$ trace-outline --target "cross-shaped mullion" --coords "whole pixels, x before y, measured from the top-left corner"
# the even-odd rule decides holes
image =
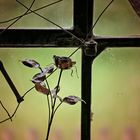
[[[91,140],[90,135],[90,130],[91,124],[90,126],[91,106],[91,81],[92,67],[92,63],[95,57],[97,57],[105,48],[110,47],[140,47],[140,36],[126,37],[127,36],[121,37],[109,37],[95,36],[91,39],[92,35],[91,33],[86,40],[95,40],[97,43],[96,47],[97,51],[97,53],[92,56],[88,56],[85,52],[85,48],[82,49],[82,75],[81,88],[82,94],[81,92],[82,99],[86,101],[87,103],[86,105],[82,104],[81,111],[81,140]],[[62,30],[56,29],[50,30],[52,29],[41,29],[43,30],[33,29],[28,30],[20,29],[9,29],[9,30],[4,33],[4,34],[0,36],[0,47],[17,47],[15,48],[22,47],[26,48],[33,47],[55,47],[59,48],[63,47],[68,48],[66,47],[71,47],[75,48],[77,43],[79,45],[77,40],[72,38],[69,34],[66,33]],[[74,6],[73,25],[73,29],[72,29],[67,30],[69,31],[78,37],[78,38],[85,39],[87,34],[90,30],[93,24],[93,10],[94,0],[74,0]],[[91,46],[91,50],[95,50],[95,45]]]

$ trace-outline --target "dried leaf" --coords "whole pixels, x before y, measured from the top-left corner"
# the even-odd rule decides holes
[[[35,83],[35,88],[37,91],[46,95],[49,95],[49,91],[50,93],[49,89],[47,89],[44,83]]]
[[[62,57],[53,55],[55,56],[53,56],[55,63],[56,67],[60,68],[61,69],[70,69],[75,63],[76,65],[76,62],[71,60],[71,58],[67,57]]]
[[[77,103],[79,101],[84,102],[86,105],[86,102],[80,98],[76,96],[67,96],[69,97],[65,97],[63,100],[63,102],[67,103],[71,105],[73,105]]]
[[[140,0],[129,0],[130,3],[133,8],[139,17],[140,17]]]
[[[45,67],[43,70],[42,70],[44,74],[48,74],[47,73],[49,74],[53,72],[54,68],[54,66],[52,65],[50,66]]]
[[[21,61],[24,65],[29,67],[32,68],[39,68],[40,66],[40,64],[34,60],[28,59],[24,59],[26,60]]]
[[[57,95],[57,94],[60,90],[60,87],[57,88],[57,85],[52,91],[51,89],[51,94],[53,97]]]
[[[46,78],[45,74],[43,73],[38,73],[34,75],[31,81],[34,83],[39,83],[43,82]]]

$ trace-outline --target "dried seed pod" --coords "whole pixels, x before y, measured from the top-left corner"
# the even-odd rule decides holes
[[[140,18],[140,0],[129,0],[130,3],[135,11]]]
[[[44,74],[48,74],[46,73],[51,74],[53,72],[54,68],[54,67],[55,66],[51,65],[46,67],[42,70]]]
[[[51,94],[53,97],[57,95],[57,93],[61,90],[59,89],[61,88],[56,86],[52,91],[51,89]]]
[[[28,59],[24,59],[26,60],[20,61],[26,66],[32,68],[39,68],[40,66],[40,64],[34,60]]]
[[[31,81],[34,83],[39,83],[43,82],[46,78],[46,75],[43,73],[38,73],[34,75]]]
[[[76,96],[67,96],[69,97],[65,97],[63,100],[63,102],[67,103],[71,105],[73,105],[77,103],[79,101],[84,102],[86,105],[86,102],[80,98]]]
[[[49,95],[50,92],[49,89],[47,89],[44,83],[35,83],[35,88],[37,91],[46,95]]]
[[[76,65],[76,62],[71,60],[69,57],[65,57],[55,56],[56,55],[53,56],[56,67],[60,68],[61,69],[70,69],[75,63]]]

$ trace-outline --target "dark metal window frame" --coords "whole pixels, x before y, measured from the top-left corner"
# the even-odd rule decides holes
[[[94,36],[94,39],[97,43],[97,51],[96,55],[90,55],[90,56],[85,53],[84,49],[82,49],[82,79],[81,83],[82,93],[82,98],[88,103],[85,105],[82,104],[81,111],[81,140],[91,140],[90,137],[90,128],[91,102],[91,83],[92,63],[95,57],[107,47],[140,47],[140,36],[134,37],[104,37]],[[0,36],[0,47],[7,47],[18,48],[22,47],[26,48],[33,47],[56,47],[58,48],[63,47],[67,48],[68,47],[75,47],[77,43],[77,41],[73,40],[71,36],[63,31],[64,30],[48,30],[50,29],[46,30],[35,29],[31,30],[23,29],[9,29]],[[69,31],[78,37],[84,39],[91,28],[93,23],[93,6],[94,0],[74,0],[74,21],[73,30],[67,30]],[[90,48],[93,53],[95,52],[95,46],[91,44]],[[88,40],[90,40],[92,36],[89,36]]]

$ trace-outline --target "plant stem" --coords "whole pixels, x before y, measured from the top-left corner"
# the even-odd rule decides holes
[[[53,113],[53,117],[60,106],[61,106],[63,102],[60,102],[56,108]]]
[[[49,136],[52,123],[54,116],[59,107],[61,106],[63,102],[62,102],[59,104],[58,105],[54,111],[55,112],[52,112],[50,121],[48,126],[47,137],[46,135],[46,140],[48,140]]]
[[[57,86],[56,93],[57,94],[60,83],[61,78],[63,70],[61,68],[60,72],[57,85],[56,88]],[[56,101],[56,97],[54,100],[53,109],[52,107],[52,112],[54,112],[55,105]]]
[[[56,99],[55,97],[54,102],[52,108],[51,117],[49,122],[47,123],[49,123],[48,126],[47,134],[46,139],[47,140],[49,139],[49,136],[52,123],[54,116],[54,115],[56,111],[59,107],[61,104],[56,107],[56,108],[55,110]],[[56,93],[56,95],[59,87],[59,86],[62,74],[63,70],[61,68],[60,72],[57,85]]]

